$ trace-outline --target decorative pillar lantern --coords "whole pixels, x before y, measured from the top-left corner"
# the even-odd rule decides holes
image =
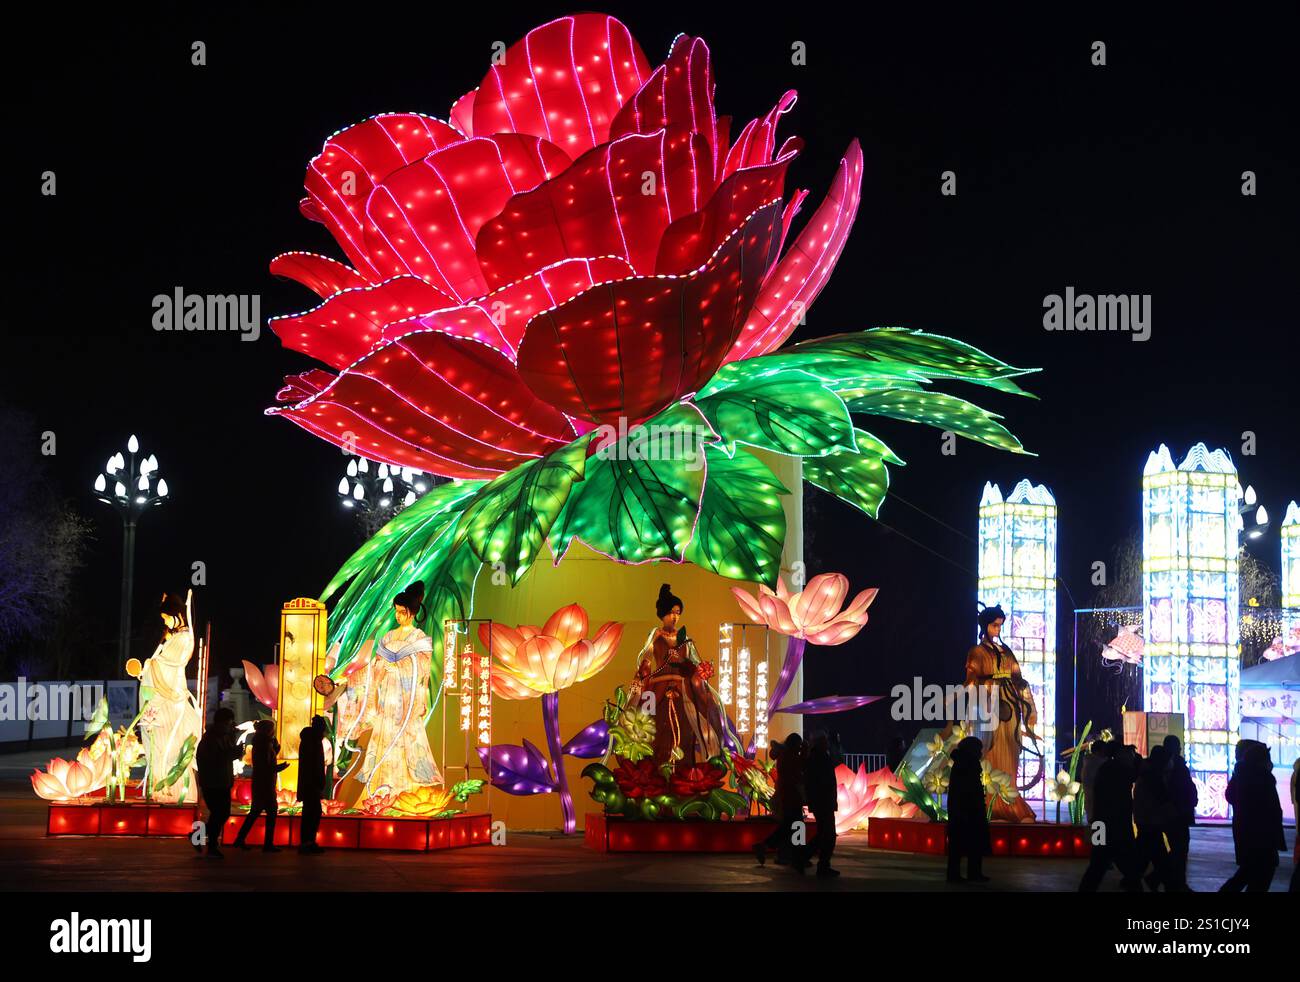
[[[719,624],[718,657],[719,661],[718,674],[718,692],[723,706],[731,706],[733,699],[734,669],[732,658],[732,625],[727,623]]]
[[[1183,713],[1185,720],[1185,756],[1199,792],[1198,816],[1224,819],[1230,814],[1225,794],[1240,726],[1239,575],[1239,487],[1233,462],[1225,450],[1210,451],[1199,442],[1176,468],[1166,445],[1150,454],[1143,476],[1143,609],[1145,646],[1143,680],[1144,710],[1157,713]]]
[[[1056,658],[1057,616],[1056,592],[1058,511],[1053,495],[1044,485],[1032,485],[1028,479],[1020,481],[1005,500],[998,485],[986,482],[979,507],[979,538],[978,601],[989,606],[1000,605],[1007,615],[1001,638],[1019,660],[1024,678],[1030,685],[1038,715],[1036,731],[1042,739],[1042,777],[1031,787],[1023,787],[1040,768],[1038,759],[1022,753],[1017,778],[1022,797],[1031,802],[1044,802],[1047,782],[1052,777],[1056,758],[1056,705],[1057,683]]]
[[[1282,605],[1284,609],[1282,618],[1283,650],[1288,651],[1300,647],[1300,505],[1293,499],[1288,505],[1281,528]]]
[[[298,598],[283,605],[281,614],[280,647],[279,702],[276,714],[277,738],[280,745],[279,759],[291,765],[279,774],[281,788],[295,790],[297,781],[300,731],[310,723],[312,716],[321,712],[324,698],[312,685],[314,678],[326,671],[326,609],[324,603],[308,598]]]

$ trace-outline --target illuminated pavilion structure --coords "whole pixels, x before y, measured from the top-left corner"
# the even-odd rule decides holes
[[[1143,618],[1145,645],[1143,708],[1148,712],[1183,713],[1186,738],[1184,752],[1199,792],[1198,816],[1225,819],[1230,814],[1225,794],[1240,726],[1239,567],[1238,486],[1236,469],[1228,453],[1198,443],[1176,467],[1166,445],[1150,454],[1143,475]]]
[[[1041,749],[1045,763],[1039,779],[1031,788],[1022,788],[1021,794],[1036,811],[1044,802],[1046,783],[1056,758],[1056,598],[1057,508],[1053,495],[1044,485],[1033,485],[1022,479],[1004,500],[999,485],[986,482],[979,508],[979,565],[978,598],[984,605],[1001,605],[1007,616],[1002,637],[1020,662],[1023,675],[1030,685],[1038,713],[1037,731],[1042,738]],[[1017,784],[1023,786],[1039,768],[1035,759],[1026,754],[1021,757]]]

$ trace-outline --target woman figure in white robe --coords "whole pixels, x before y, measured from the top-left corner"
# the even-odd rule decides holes
[[[368,641],[357,657],[363,667],[337,683],[325,705],[327,709],[337,701],[340,707],[338,730],[345,742],[357,741],[368,728],[372,732],[365,751],[344,776],[363,784],[362,799],[378,793],[396,794],[422,786],[441,786],[444,781],[431,753],[426,728],[433,642],[415,623],[422,616],[423,582],[417,581],[398,594],[393,603],[398,627],[384,634],[377,649]]]
[[[173,594],[164,594],[160,609],[164,630],[163,639],[140,671],[141,726],[147,755],[146,788],[149,799],[162,803],[197,802],[197,786],[193,756],[200,735],[201,723],[197,702],[187,683],[186,671],[195,646],[189,617],[190,596],[184,605]],[[176,766],[186,755],[190,760],[173,781],[167,781]]]

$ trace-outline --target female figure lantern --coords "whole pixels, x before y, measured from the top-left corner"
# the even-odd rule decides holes
[[[999,637],[1006,615],[1000,606],[984,607],[978,618],[981,634],[980,642],[968,651],[966,662],[966,684],[985,686],[993,690],[996,717],[984,723],[987,731],[980,736],[988,748],[985,758],[991,767],[1016,779],[1023,745],[1022,732],[1037,741],[1033,728],[1038,719],[1031,689],[1022,675],[1018,659]],[[1008,802],[995,795],[991,816],[996,820],[1015,822],[1035,820],[1034,814],[1020,797]]]
[[[363,754],[358,754],[358,763],[346,776],[363,785],[362,798],[386,789],[395,794],[421,786],[440,786],[443,780],[432,755],[425,726],[428,707],[433,641],[417,624],[423,613],[424,584],[417,580],[396,596],[393,601],[397,627],[383,635],[376,650],[368,641],[356,661],[358,668],[354,675],[341,681],[326,706],[340,701],[339,732],[348,740],[359,740],[368,728],[371,736]]]
[[[670,584],[663,584],[656,602],[656,612],[662,623],[649,636],[640,654],[639,666],[631,687],[632,702],[639,701],[653,713],[656,722],[653,759],[658,764],[684,760],[691,763],[708,759],[723,751],[727,744],[719,701],[707,682],[708,671],[683,627],[677,626],[683,610],[683,602],[671,593]]]
[[[147,774],[149,798],[165,803],[192,802],[198,799],[192,762],[201,727],[196,700],[187,683],[186,670],[196,644],[190,625],[188,596],[185,604],[174,594],[164,594],[160,606],[160,616],[164,625],[163,637],[156,649],[139,670],[142,730],[144,734],[148,765]]]

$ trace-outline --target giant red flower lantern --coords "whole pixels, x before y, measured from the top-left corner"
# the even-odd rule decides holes
[[[888,485],[887,463],[900,463],[883,442],[853,424],[852,413],[922,422],[1016,452],[1023,448],[990,412],[926,386],[953,378],[1018,394],[1016,369],[962,342],[898,327],[834,335],[782,348],[841,256],[858,204],[864,162],[856,141],[850,144],[821,204],[805,219],[798,216],[807,192],[786,189],[787,173],[804,144],[777,131],[796,103],[788,91],[762,116],[737,127],[716,109],[712,59],[703,39],[679,35],[662,65],[652,68],[626,27],[613,17],[586,12],[540,25],[503,53],[474,90],[454,102],[445,120],[410,112],[378,115],[333,134],[308,166],[301,212],[329,229],[349,263],[299,251],[278,256],[270,268],[318,293],[318,306],[271,322],[284,344],[325,364],[287,379],[271,412],[365,458],[454,478],[408,507],[343,565],[321,598],[342,592],[332,612],[330,644],[342,653],[331,674],[343,673],[363,641],[392,616],[390,573],[426,581],[430,618],[469,617],[474,577],[482,564],[498,564],[515,583],[548,545],[558,563],[575,539],[616,560],[690,562],[727,577],[775,586],[786,529],[782,482],[749,447],[803,458],[803,478],[875,517]]]
[[[702,387],[724,362],[766,353],[783,342],[824,283],[843,246],[858,202],[862,157],[851,144],[826,200],[782,258],[780,250],[806,192],[785,193],[786,171],[803,144],[794,136],[778,144],[777,123],[796,103],[791,91],[732,138],[730,118],[716,116],[711,57],[703,40],[680,35],[663,65],[653,70],[623,23],[602,14],[563,17],[528,32],[442,120],[409,112],[376,116],[332,135],[308,166],[301,212],[327,227],[353,265],[298,251],[275,258],[271,269],[318,292],[323,304],[271,324],[284,343],[331,366],[289,378],[271,412],[369,458],[458,478],[488,477],[563,446],[597,423],[643,420]]]

